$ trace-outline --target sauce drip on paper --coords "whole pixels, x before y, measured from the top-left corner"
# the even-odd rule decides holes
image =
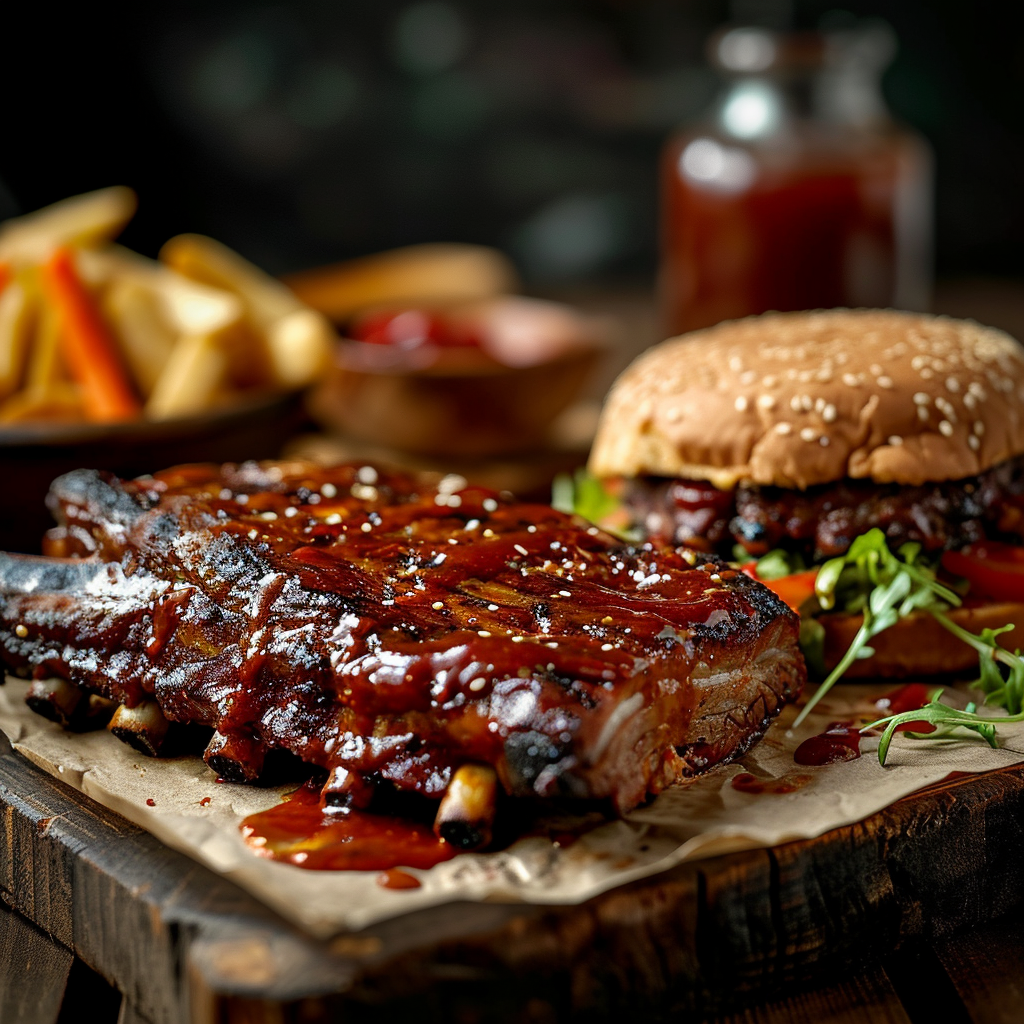
[[[772,795],[782,795],[796,792],[812,780],[812,776],[801,774],[785,775],[778,778],[759,778],[748,772],[742,772],[731,779],[731,787],[740,792],[755,795],[767,794]]]
[[[875,706],[882,716],[894,715],[922,708],[929,702],[930,695],[935,688],[923,683],[909,683],[877,699]],[[935,731],[935,726],[925,721],[911,721],[897,727],[896,732],[930,733]]]
[[[376,884],[389,889],[414,889],[422,883],[401,868],[425,870],[453,857],[461,851],[436,836],[427,820],[415,816],[365,812],[353,809],[324,809],[317,783],[311,781],[286,796],[279,805],[246,817],[240,829],[246,844],[259,856],[311,870],[356,870],[380,872]],[[556,847],[567,848],[588,832],[610,820],[607,813],[594,807],[563,809],[527,804],[509,807],[488,850],[502,849],[519,839],[545,837]],[[434,808],[425,801],[423,810]]]
[[[380,887],[397,890],[415,889],[421,887],[421,882],[414,876],[399,868],[392,868],[378,874],[376,881]]]
[[[860,743],[861,735],[858,727],[848,722],[837,722],[829,725],[823,733],[809,738],[800,744],[794,754],[794,761],[798,764],[808,766],[820,766],[860,758]]]
[[[426,869],[451,858],[458,852],[454,847],[435,836],[430,825],[406,818],[366,813],[355,810],[323,810],[318,790],[304,785],[273,808],[246,817],[241,829],[245,842],[258,855],[304,868],[318,870],[369,870],[385,872],[398,867]],[[393,884],[389,888],[410,887]]]

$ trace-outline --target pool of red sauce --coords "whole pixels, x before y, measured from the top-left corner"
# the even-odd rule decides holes
[[[935,687],[922,683],[909,683],[881,697],[874,704],[880,715],[887,716],[920,709],[929,702],[930,696]],[[925,721],[910,721],[897,727],[896,731],[903,732],[929,733],[935,731],[935,726]]]
[[[761,779],[748,772],[744,772],[735,776],[731,781],[732,788],[740,792],[755,795],[765,794],[780,795],[796,792],[812,780],[813,776],[801,774],[785,775],[779,778],[769,778]]]
[[[349,809],[325,811],[321,806],[319,792],[308,785],[299,788],[274,807],[248,816],[241,825],[242,836],[257,855],[312,870],[358,870],[383,872],[390,881],[379,883],[389,888],[412,888],[410,881],[420,884],[413,876],[391,871],[400,867],[426,869],[454,857],[459,851],[434,835],[429,824],[406,818],[367,813]]]
[[[280,804],[245,818],[240,828],[244,840],[256,855],[311,870],[349,870],[378,871],[377,884],[388,889],[416,889],[421,882],[402,868],[428,869],[462,852],[434,835],[430,822],[411,817],[344,809],[323,810],[318,785],[311,781],[285,796]],[[521,838],[544,837],[560,848],[567,848],[588,832],[608,821],[610,812],[594,808],[569,810],[548,804],[540,805],[524,801],[506,807],[502,819],[504,826],[488,849],[501,849]]]
[[[794,754],[794,761],[798,764],[806,766],[820,766],[852,760],[860,757],[860,744],[861,734],[858,727],[848,722],[836,722],[830,724],[824,732],[803,741],[797,748]]]
[[[825,731],[802,742],[794,753],[794,761],[798,764],[809,766],[818,766],[856,759],[860,756],[860,728],[849,722],[834,722]],[[910,683],[899,687],[875,700],[875,707],[880,716],[896,715],[922,708],[928,703],[933,687],[923,683]],[[910,721],[899,726],[896,731],[905,732],[930,733],[936,728],[926,721]]]

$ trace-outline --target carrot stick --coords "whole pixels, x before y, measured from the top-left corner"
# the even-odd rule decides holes
[[[70,250],[60,246],[43,267],[43,285],[48,298],[58,312],[62,328],[60,333],[61,351],[73,377],[81,385],[86,416],[97,422],[110,422],[134,419],[141,415],[141,407],[119,358],[115,341],[103,320],[93,299],[80,280]]]
[[[0,262],[0,292],[1,294],[12,278],[12,271],[9,263],[5,262]]]

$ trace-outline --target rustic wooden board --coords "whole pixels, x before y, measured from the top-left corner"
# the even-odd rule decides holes
[[[876,1024],[911,1024],[911,1020],[884,970],[850,979],[844,979],[826,987],[799,992],[783,1000],[776,1000],[718,1019],[714,1024],[819,1024],[824,1021],[834,1024],[863,1024],[866,1020]]]
[[[805,978],[821,979],[871,955],[943,937],[1024,903],[1020,850],[1024,848],[1024,769],[1016,768],[962,780],[905,800],[868,820],[813,840],[686,865],[572,907],[545,908],[492,904],[459,904],[423,911],[324,943],[302,935],[237,887],[159,843],[144,831],[39,771],[5,745],[0,750],[0,801],[5,841],[0,847],[0,895],[9,906],[124,992],[122,1019],[153,1024],[376,1020],[382,1011],[415,1013],[418,1019],[552,1020],[623,1012],[725,1014],[755,1000],[767,1006]],[[887,992],[861,983],[858,997],[881,1006],[878,1019],[903,1020]],[[834,1000],[854,998],[840,987]]]
[[[0,1020],[5,1024],[53,1024],[57,1021],[74,955],[44,932],[15,912],[0,904]]]
[[[1018,1024],[1024,1017],[1024,923],[1013,921],[990,925],[970,934],[948,937],[936,945],[937,959],[952,980],[958,996],[966,1009],[966,1017],[974,1024]]]

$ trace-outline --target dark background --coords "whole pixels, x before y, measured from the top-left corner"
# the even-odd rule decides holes
[[[656,155],[667,132],[708,103],[717,82],[703,62],[703,42],[714,27],[738,12],[754,20],[779,18],[779,3],[763,0],[586,0],[367,0],[360,2],[302,0],[286,4],[207,2],[155,3],[126,16],[92,6],[60,14],[49,4],[6,10],[8,49],[3,66],[5,143],[0,160],[0,214],[27,211],[71,194],[115,183],[128,183],[140,193],[140,210],[123,241],[149,256],[172,234],[190,229],[215,235],[271,271],[283,272],[411,242],[446,239],[495,244],[510,252],[533,285],[544,288],[588,280],[649,281],[656,263]],[[1013,3],[903,0],[841,5],[855,16],[883,16],[901,37],[900,51],[883,84],[892,111],[932,141],[937,165],[937,273],[942,277],[1024,275],[1024,5]],[[810,27],[836,4],[796,0],[792,23]]]

